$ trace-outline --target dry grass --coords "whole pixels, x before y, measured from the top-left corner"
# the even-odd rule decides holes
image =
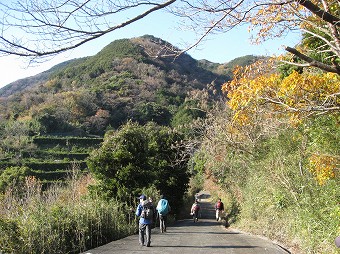
[[[9,253],[78,253],[130,234],[134,233],[136,224],[133,218],[127,215],[123,206],[115,201],[105,201],[97,197],[90,197],[88,191],[88,186],[94,182],[93,178],[89,175],[70,178],[66,185],[53,185],[47,191],[42,191],[40,182],[36,179],[32,177],[26,178],[25,186],[19,189],[14,187],[9,188],[1,198],[0,213],[0,224],[3,234],[0,235],[0,244],[1,248],[0,252]],[[6,233],[12,237],[6,237]]]

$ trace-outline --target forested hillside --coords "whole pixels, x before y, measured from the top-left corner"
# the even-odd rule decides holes
[[[85,160],[93,149],[98,148],[98,144],[92,145],[94,140],[100,143],[106,130],[114,130],[129,121],[136,122],[143,125],[151,121],[159,125],[176,127],[189,123],[198,118],[204,118],[207,110],[213,106],[214,102],[221,99],[221,85],[230,78],[225,72],[217,71],[220,64],[202,66],[202,61],[198,61],[186,54],[175,57],[176,48],[161,39],[146,35],[142,37],[113,41],[94,56],[67,61],[57,65],[47,71],[32,77],[16,81],[0,90],[0,116],[1,122],[0,126],[2,142],[0,146],[0,171],[12,166],[5,174],[9,175],[15,174],[20,166],[25,167],[24,174],[31,174],[46,183],[55,182],[66,178],[75,168],[87,171]]]
[[[66,147],[58,143],[69,140],[68,136],[79,137],[79,142],[83,145],[82,137],[86,137],[96,135],[102,138],[107,130],[116,129],[129,120],[143,125],[151,121],[161,125],[174,127],[189,123],[195,119],[205,117],[206,111],[214,105],[214,101],[221,100],[221,85],[231,77],[218,70],[220,63],[208,68],[185,53],[174,59],[175,48],[167,42],[149,35],[143,37],[113,41],[94,56],[71,60],[57,65],[45,72],[29,78],[16,81],[0,90],[1,99],[0,103],[1,135],[2,139],[0,156],[1,160],[0,167],[3,171],[8,166],[27,166],[33,170],[32,174],[47,182],[65,178],[74,165],[84,170],[84,161],[91,150],[87,147],[76,146]],[[41,147],[37,141],[44,139],[50,143],[49,147]],[[164,56],[169,49],[173,49],[168,56]],[[79,157],[73,154],[84,154],[83,159]]]
[[[111,43],[94,56],[67,62],[50,70],[48,78],[40,79],[35,83],[31,83],[31,79],[26,80],[31,85],[23,84],[19,88],[16,83],[2,89],[1,108],[1,119],[31,121],[31,131],[37,134],[70,133],[77,135],[98,134],[102,136],[107,128],[116,128],[129,119],[142,123],[153,121],[163,125],[170,125],[175,126],[185,122],[190,118],[195,118],[202,115],[202,111],[195,110],[198,106],[204,93],[210,93],[203,104],[209,105],[209,100],[219,98],[221,84],[230,79],[228,75],[216,74],[199,66],[198,62],[185,53],[174,59],[174,56],[154,58],[154,54],[158,53],[162,54],[163,48],[171,46],[166,42],[151,36],[145,36],[140,38],[118,40]],[[9,91],[13,92],[10,96]]]

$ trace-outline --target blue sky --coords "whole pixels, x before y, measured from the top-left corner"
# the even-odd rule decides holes
[[[88,43],[76,49],[57,56],[48,61],[30,66],[24,58],[19,58],[15,56],[4,57],[0,57],[0,66],[1,70],[0,81],[0,88],[19,79],[35,75],[48,69],[59,63],[70,59],[93,55],[100,51],[105,46],[116,39],[138,37],[146,34],[153,35],[162,39],[182,49],[189,43],[193,43],[195,39],[193,32],[187,31],[181,31],[177,29],[178,25],[176,20],[169,14],[162,12],[154,13],[139,21],[131,25]],[[225,63],[237,57],[248,55],[277,55],[284,52],[282,45],[293,46],[299,41],[299,35],[291,34],[283,38],[269,41],[260,45],[251,45],[249,40],[250,34],[247,27],[242,27],[224,34],[212,35],[197,47],[190,50],[187,53],[197,60],[202,59],[206,59],[212,62],[221,63]]]

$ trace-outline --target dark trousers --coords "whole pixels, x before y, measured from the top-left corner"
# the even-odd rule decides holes
[[[139,242],[140,244],[150,246],[151,242],[151,224],[139,224]],[[145,238],[146,235],[146,240]]]
[[[194,210],[193,215],[194,222],[198,221],[199,213],[199,211],[195,211]]]
[[[160,223],[160,231],[163,232],[161,233],[166,232],[167,220],[167,215],[159,215]]]

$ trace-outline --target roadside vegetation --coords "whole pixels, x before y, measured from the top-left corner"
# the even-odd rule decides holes
[[[42,193],[40,181],[33,177],[27,177],[22,185],[10,186],[1,196],[1,202],[0,211],[1,215],[0,224],[1,234],[0,239],[1,253],[78,253],[134,233],[136,229],[136,222],[134,216],[130,214],[127,206],[113,199],[109,200],[100,199],[94,192],[90,195],[87,187],[95,181],[90,175],[85,176],[70,178],[67,182],[62,185],[55,185]]]
[[[201,149],[197,152],[204,161],[205,167],[200,173],[205,175],[206,180],[204,188],[209,189],[216,196],[224,197],[227,205],[228,221],[230,225],[258,235],[262,235],[282,243],[294,253],[340,253],[333,242],[340,233],[340,211],[339,144],[339,114],[311,114],[306,118],[306,111],[300,110],[287,111],[286,105],[280,106],[274,103],[264,103],[265,98],[281,93],[283,98],[274,98],[284,104],[286,98],[291,108],[303,107],[312,100],[317,101],[317,96],[306,100],[309,95],[309,90],[293,90],[291,86],[284,93],[283,86],[280,92],[275,92],[276,87],[269,88],[265,83],[266,75],[262,74],[260,83],[253,79],[248,81],[243,75],[242,84],[236,85],[237,79],[225,85],[230,100],[208,116],[206,133]],[[293,72],[286,78],[278,78],[277,83],[286,84],[284,79],[290,79],[291,85],[295,78],[315,79],[319,74],[299,74]],[[328,82],[340,83],[337,75],[331,80],[317,83],[324,92],[333,93],[334,86],[327,86]],[[269,90],[262,90],[260,86],[267,87]],[[251,69],[257,73],[255,64]]]
[[[0,237],[1,253],[78,253],[104,244],[136,232],[138,221],[134,213],[138,201],[137,197],[143,193],[154,200],[158,200],[161,194],[166,195],[171,203],[172,209],[171,220],[176,219],[182,206],[189,179],[189,175],[186,169],[187,162],[189,158],[180,144],[183,139],[181,134],[169,128],[151,123],[143,126],[130,122],[115,131],[111,131],[106,134],[101,147],[92,151],[87,160],[90,173],[81,171],[76,166],[64,181],[46,184],[32,175],[31,169],[27,167],[7,167],[0,176],[0,187],[1,191],[0,200],[0,228],[2,233]]]

